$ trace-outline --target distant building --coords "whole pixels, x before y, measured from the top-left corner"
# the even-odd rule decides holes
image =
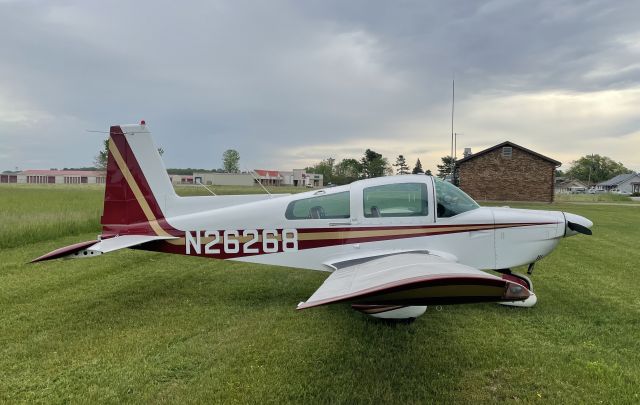
[[[17,183],[17,174],[15,173],[3,172],[5,173],[0,174],[0,184],[3,183]]]
[[[177,185],[192,185],[194,182],[194,177],[195,176],[191,175],[169,174],[170,180],[172,184]]]
[[[280,172],[283,177],[283,184],[292,186],[297,187],[323,187],[323,175],[319,174],[312,173],[308,173],[303,169],[294,169],[293,171],[287,172]]]
[[[255,169],[254,172],[258,181],[265,186],[279,186],[283,185],[284,180],[282,175],[280,171],[275,170],[271,170]]]
[[[511,142],[507,141],[477,153],[469,155],[456,163],[458,170],[460,188],[477,200],[502,201],[535,201],[552,202],[554,197],[554,181],[555,169],[562,163]]]
[[[105,184],[106,175],[104,171],[86,171],[64,170],[26,170],[18,173],[4,173],[0,175],[0,183],[33,184]]]
[[[205,185],[232,186],[255,186],[258,181],[265,186],[278,186],[289,185],[301,187],[323,187],[323,176],[319,174],[307,173],[302,169],[298,169],[288,172],[283,172],[275,170],[264,170],[258,169],[251,173],[230,173],[208,172],[196,172],[192,174],[168,174],[172,185],[196,185],[200,183]],[[28,170],[21,172],[7,172],[0,174],[0,183],[29,184],[104,184],[106,179],[106,173],[102,171],[47,170]]]
[[[588,188],[586,184],[578,180],[574,179],[561,178],[557,178],[555,181],[554,190],[555,194],[569,194],[582,193],[586,192]]]
[[[640,193],[640,174],[636,173],[628,173],[616,176],[611,179],[597,184],[596,189],[605,191],[609,192],[613,191],[617,191],[630,194],[635,193]]]
[[[256,170],[255,171],[263,185],[281,185],[299,187],[323,187],[323,174],[308,173],[303,169],[295,169],[291,171]]]
[[[192,175],[192,183],[201,183],[206,185],[233,186],[252,186],[255,184],[255,180],[252,174],[248,173],[216,173],[207,172],[203,173],[197,172]]]

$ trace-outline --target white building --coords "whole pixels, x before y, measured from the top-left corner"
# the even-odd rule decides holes
[[[611,191],[616,191],[628,194],[636,193],[640,193],[640,174],[636,173],[629,173],[616,176],[611,179],[597,184],[596,187],[598,190]]]
[[[106,173],[102,171],[87,171],[65,170],[26,170],[18,173],[6,173],[0,174],[0,183],[31,184],[104,184],[106,179]]]
[[[287,172],[280,172],[283,179],[282,185],[287,185],[299,187],[323,187],[323,175],[319,174],[312,173],[308,173],[303,169],[294,169],[293,171]]]
[[[193,174],[193,178],[192,183],[195,184],[201,183],[206,185],[233,186],[253,186],[255,182],[253,175],[249,173],[214,173],[206,172],[202,173],[198,172]]]
[[[588,188],[586,184],[576,179],[556,178],[554,189],[555,194],[567,194],[586,193]]]

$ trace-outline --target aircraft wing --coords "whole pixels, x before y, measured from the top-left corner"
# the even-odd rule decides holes
[[[305,302],[298,305],[297,309],[304,309],[333,303],[346,302],[361,305],[397,305],[401,306],[485,302],[512,301],[524,300],[530,296],[529,290],[521,285],[468,266],[429,253],[403,253],[371,259],[365,262],[358,261],[353,264],[342,267],[332,273],[315,293]]]

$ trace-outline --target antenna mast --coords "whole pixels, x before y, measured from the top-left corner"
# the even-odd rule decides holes
[[[455,79],[453,79],[452,82],[452,99],[451,120],[451,152],[450,156],[453,157],[454,155],[454,119],[455,97]]]

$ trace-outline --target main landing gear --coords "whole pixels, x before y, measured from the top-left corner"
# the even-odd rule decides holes
[[[535,292],[534,294],[533,285],[531,279],[527,276],[518,273],[514,273],[509,269],[502,269],[497,271],[502,274],[502,278],[509,281],[517,283],[527,288],[531,293],[529,297],[525,300],[521,301],[499,302],[499,304],[507,306],[520,307],[527,307],[525,308],[533,307],[537,302],[537,298]],[[528,275],[531,275],[533,268],[533,263],[529,267]]]

